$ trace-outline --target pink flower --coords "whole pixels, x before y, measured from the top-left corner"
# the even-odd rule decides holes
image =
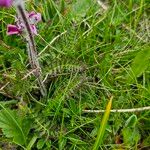
[[[7,27],[7,35],[20,34],[21,32],[21,30],[15,25],[8,24]]]
[[[0,0],[0,7],[10,7],[12,4],[12,0]]]
[[[41,14],[40,13],[36,13],[33,11],[27,14],[30,21],[34,23],[33,24],[37,23],[37,22],[41,21]]]
[[[17,35],[25,33],[24,32],[24,27],[21,27],[21,28],[16,25],[14,25],[8,24],[7,27],[7,35],[12,35],[17,34]],[[37,30],[35,25],[30,25],[31,30],[34,35],[37,35]]]
[[[35,25],[30,25],[31,30],[34,35],[37,35],[37,30]]]
[[[25,33],[25,29],[24,25],[21,20],[21,18],[17,17],[16,18],[15,25],[7,25],[7,35],[19,34],[23,34]],[[31,30],[34,35],[38,35],[37,34],[36,24],[40,21],[41,21],[41,14],[39,13],[32,12],[27,14],[27,18],[28,18]]]

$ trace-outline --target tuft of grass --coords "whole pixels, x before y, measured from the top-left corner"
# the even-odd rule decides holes
[[[38,59],[41,65],[43,82],[46,84],[47,94],[46,98],[41,97],[40,90],[32,70],[29,69],[29,63],[26,52],[26,44],[20,36],[6,36],[6,24],[13,24],[15,20],[14,16],[16,13],[13,7],[9,9],[0,8],[0,104],[12,112],[16,112],[18,117],[17,121],[23,118],[32,119],[32,125],[27,135],[25,133],[26,145],[22,145],[30,149],[40,149],[44,150],[55,149],[64,149],[91,150],[95,142],[95,137],[99,135],[101,145],[100,149],[136,149],[149,148],[150,133],[149,120],[150,111],[146,111],[130,113],[116,113],[110,114],[109,118],[103,134],[99,128],[103,115],[99,115],[92,113],[83,113],[83,110],[104,110],[107,105],[107,99],[112,95],[114,96],[113,105],[113,109],[126,109],[142,107],[150,105],[150,74],[149,51],[150,29],[149,0],[118,0],[109,1],[105,0],[100,3],[95,0],[31,0],[26,2],[26,8],[28,12],[33,10],[42,14],[42,21],[38,25],[38,34],[35,38],[38,54]],[[21,149],[21,146],[13,141],[13,137],[7,137],[4,133],[0,132],[0,149],[13,149],[11,148]],[[0,111],[4,111],[2,107]]]

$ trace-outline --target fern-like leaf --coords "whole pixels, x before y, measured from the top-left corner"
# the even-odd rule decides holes
[[[81,62],[73,62],[73,60],[66,60],[69,58],[62,58],[66,61],[61,60],[57,60],[53,61],[53,64],[52,62],[51,67],[48,67],[46,71],[46,74],[48,75],[46,75],[48,79],[51,79],[56,77],[61,76],[79,73],[83,73],[84,72],[88,69],[86,65],[85,67],[85,65],[80,63]]]
[[[32,108],[31,115],[33,119],[33,123],[34,122],[32,126],[35,130],[36,133],[38,137],[45,137],[45,139],[48,139],[50,133],[49,132],[50,122],[49,120],[48,122],[46,117],[43,118],[43,114],[40,112],[37,111],[39,110],[33,109]]]

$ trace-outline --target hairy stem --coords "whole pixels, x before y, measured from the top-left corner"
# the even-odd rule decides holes
[[[34,37],[31,30],[30,25],[26,16],[25,10],[24,9],[22,3],[17,3],[16,7],[18,12],[18,13],[22,19],[23,22],[25,26],[26,32],[27,48],[28,53],[29,61],[33,70],[36,70],[33,72],[38,81],[38,83],[40,87],[41,94],[44,96],[46,96],[46,89],[42,81],[42,74],[41,69],[37,56],[37,52],[35,43],[34,38]]]

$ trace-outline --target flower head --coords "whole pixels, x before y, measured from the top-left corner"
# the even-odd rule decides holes
[[[25,32],[25,25],[23,23],[21,18],[20,17],[16,17],[15,21],[15,25],[7,25],[7,35],[20,34],[24,34]],[[41,14],[39,13],[31,12],[26,14],[30,25],[31,30],[34,35],[38,35],[37,34],[36,24],[40,21],[41,21]]]
[[[0,0],[0,7],[10,7],[12,4],[12,0]]]

